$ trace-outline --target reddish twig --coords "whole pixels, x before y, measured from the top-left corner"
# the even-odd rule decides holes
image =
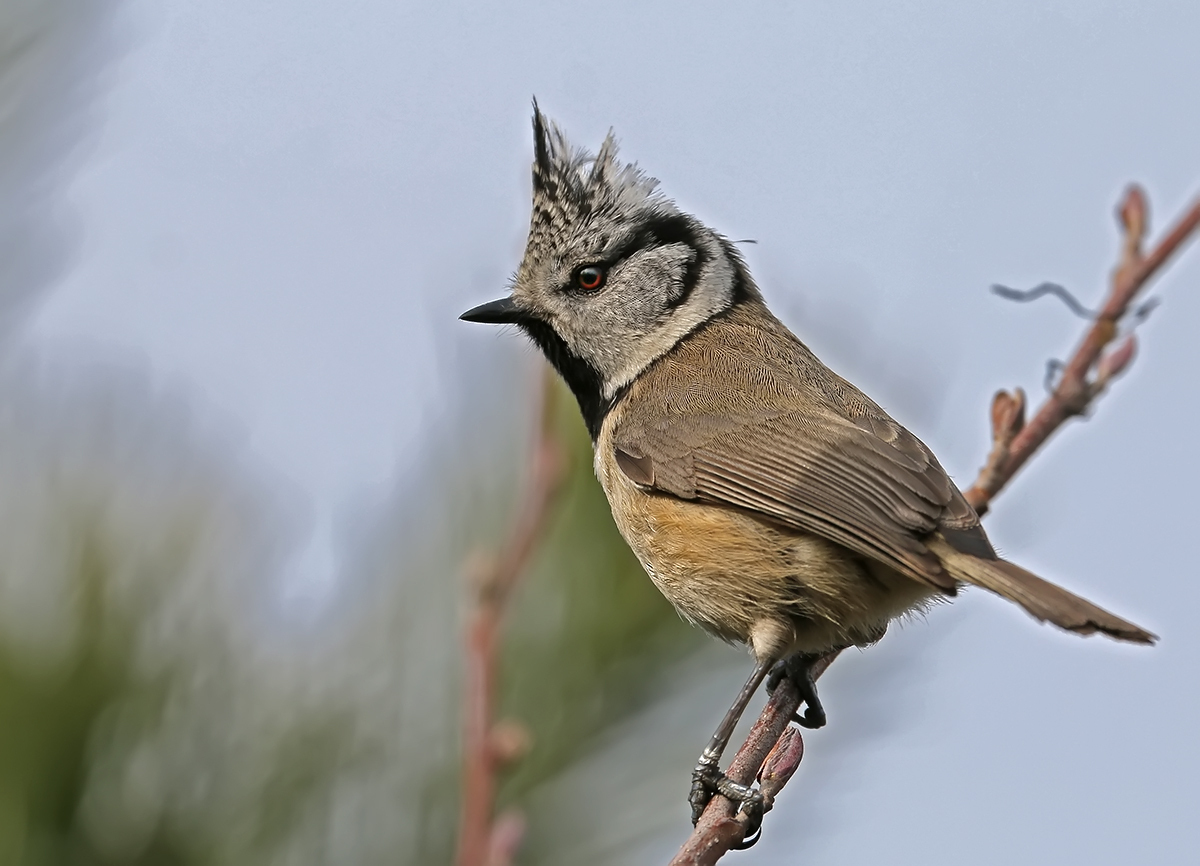
[[[524,816],[519,810],[509,809],[497,816],[493,823],[488,841],[486,857],[484,863],[488,866],[510,866],[514,862],[517,851],[524,836],[526,823]]]
[[[775,797],[799,767],[804,751],[804,743],[798,727],[787,727],[768,756],[758,776],[760,791],[764,798],[764,814],[773,807]]]
[[[542,390],[540,414],[524,494],[515,524],[502,549],[494,557],[476,557],[468,571],[473,591],[473,607],[467,633],[463,744],[463,783],[458,842],[457,866],[506,866],[511,863],[524,831],[524,818],[513,810],[493,819],[497,770],[525,753],[528,736],[517,722],[497,722],[494,718],[500,633],[507,603],[546,528],[551,505],[563,481],[564,454],[554,435],[553,379],[547,374]]]
[[[1131,334],[1107,355],[1103,352],[1118,335],[1118,325],[1138,293],[1200,226],[1200,200],[1185,212],[1149,255],[1142,256],[1141,249],[1147,226],[1147,207],[1144,193],[1135,185],[1128,190],[1118,213],[1124,231],[1121,261],[1113,275],[1112,287],[1099,314],[1064,369],[1061,380],[1029,423],[1025,423],[1025,396],[1022,390],[997,392],[992,404],[993,447],[978,479],[964,494],[980,515],[1029,458],[1070,418],[1083,414],[1111,381],[1132,362],[1136,345]],[[799,731],[788,724],[801,703],[798,693],[785,682],[776,689],[727,772],[732,780],[748,785],[761,772],[763,797],[770,802],[795,770],[803,751]],[[745,815],[735,815],[733,802],[715,795],[670,866],[710,866],[744,838],[747,828]],[[820,676],[836,657],[836,653],[823,658],[813,675]],[[765,763],[775,764],[776,754],[785,773]]]
[[[795,771],[803,752],[803,741],[797,729],[789,725],[801,702],[799,692],[788,679],[779,683],[726,772],[731,780],[748,785],[761,773],[763,780],[764,810],[770,809],[775,796]],[[734,803],[719,795],[713,797],[689,838],[669,866],[710,866],[732,847],[744,838],[747,828],[745,814],[735,815]],[[820,677],[838,655],[832,653],[816,663],[813,670],[814,679]],[[778,754],[778,763],[768,759]],[[786,733],[790,742],[782,741]]]
[[[1024,423],[1024,394],[998,391],[993,403],[993,449],[986,466],[964,495],[981,516],[987,512],[990,502],[1026,462],[1069,418],[1084,414],[1110,381],[1132,362],[1137,345],[1131,334],[1106,356],[1105,350],[1118,334],[1118,326],[1138,293],[1200,226],[1200,200],[1193,204],[1147,256],[1141,252],[1148,221],[1146,198],[1140,188],[1131,185],[1118,212],[1123,231],[1122,258],[1112,277],[1112,287],[1097,317],[1062,372],[1061,379],[1030,422]]]

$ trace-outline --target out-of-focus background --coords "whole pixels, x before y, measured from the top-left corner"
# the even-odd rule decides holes
[[[970,481],[988,449],[987,404],[995,388],[1022,385],[1037,399],[1046,359],[1065,354],[1083,324],[1055,302],[1015,306],[987,293],[989,284],[1064,283],[1088,303],[1100,297],[1117,250],[1112,208],[1127,180],[1146,185],[1157,229],[1200,190],[1200,6],[1187,2],[505,4],[0,0],[0,864],[443,864],[452,858],[457,801],[464,560],[503,537],[523,472],[541,362],[517,335],[456,322],[460,310],[500,295],[521,251],[527,216],[530,96],[592,148],[612,125],[625,148],[678,202],[730,236],[759,242],[743,248],[771,304],[815,350],[929,442],[956,479]],[[1191,249],[1152,288],[1163,304],[1140,329],[1141,357],[1091,418],[1064,431],[999,500],[987,528],[1008,555],[1162,634],[1153,651],[1061,635],[979,592],[893,632],[878,646],[840,661],[822,683],[831,726],[807,736],[808,758],[742,863],[1182,863],[1197,849],[1200,584],[1194,562],[1200,254]],[[506,627],[501,710],[530,731],[532,751],[505,779],[500,798],[529,817],[521,864],[663,863],[686,834],[689,768],[749,665],[743,651],[715,644],[681,624],[616,540],[572,406],[564,403],[558,434],[571,443],[570,483]]]

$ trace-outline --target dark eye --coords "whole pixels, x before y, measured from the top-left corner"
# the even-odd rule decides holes
[[[598,290],[604,285],[606,274],[605,269],[599,266],[585,266],[578,270],[575,277],[577,286],[581,289],[590,292]]]

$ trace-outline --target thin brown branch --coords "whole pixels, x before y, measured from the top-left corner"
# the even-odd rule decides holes
[[[776,688],[726,772],[730,779],[741,784],[751,784],[759,774],[789,725],[801,702],[799,692],[790,681],[784,680]],[[687,841],[671,862],[670,866],[710,866],[744,838],[747,829],[745,816],[735,816],[734,803],[719,795],[713,797]],[[817,662],[813,670],[814,678],[819,678],[837,657],[836,651]],[[793,766],[788,773],[771,781],[771,801],[795,771]],[[792,728],[799,750],[802,755],[803,743],[798,730]]]
[[[1015,433],[996,425],[997,413],[993,410],[993,452],[977,480],[964,494],[980,515],[985,514],[991,501],[1038,449],[1070,418],[1084,414],[1113,378],[1132,363],[1136,347],[1132,334],[1106,356],[1104,351],[1118,335],[1118,325],[1128,312],[1133,301],[1166,262],[1192,237],[1200,223],[1200,201],[1195,202],[1178,220],[1148,255],[1142,255],[1142,244],[1147,230],[1148,216],[1145,194],[1136,186],[1130,186],[1118,213],[1123,230],[1121,261],[1113,272],[1111,289],[1096,319],[1063,369],[1059,382],[1031,420]],[[1018,398],[1001,391],[996,396],[997,403]]]
[[[1112,379],[1132,363],[1136,345],[1130,335],[1116,349],[1104,354],[1136,295],[1200,227],[1200,200],[1184,213],[1148,256],[1140,251],[1147,227],[1147,208],[1144,192],[1132,185],[1118,212],[1124,232],[1121,261],[1113,275],[1112,286],[1099,314],[1064,369],[1058,385],[1029,422],[1025,421],[1025,394],[1020,390],[996,393],[992,406],[993,447],[976,482],[963,493],[980,515],[985,514],[991,501],[1050,436],[1070,418],[1084,413]],[[777,688],[726,773],[734,781],[750,785],[777,748],[787,772],[767,774],[773,767],[762,770],[761,791],[772,800],[795,770],[803,749],[799,731],[788,726],[801,701],[797,692],[786,681]],[[746,815],[735,815],[733,803],[720,795],[714,796],[687,841],[672,861],[670,866],[710,866],[744,839],[747,829]],[[836,657],[836,653],[823,659],[813,675],[820,676]]]
[[[494,819],[497,770],[524,752],[523,730],[514,722],[498,722],[495,718],[496,680],[501,630],[507,603],[547,527],[551,504],[561,487],[564,474],[564,453],[554,434],[553,378],[547,373],[541,388],[539,419],[523,496],[513,528],[499,552],[490,557],[476,557],[467,574],[471,579],[473,602],[467,633],[466,671],[464,679],[463,784],[458,841],[457,866],[505,866],[511,862],[523,834],[524,820],[519,813],[510,811]]]
[[[790,681],[784,680],[774,691],[726,773],[731,780],[747,785],[754,781],[765,761],[789,726],[792,718],[801,703],[799,692]],[[704,811],[691,836],[671,862],[670,866],[709,866],[744,838],[747,830],[746,823],[735,815],[735,806],[730,800],[716,795]]]
[[[991,411],[993,445],[986,462],[971,490],[986,492],[989,499],[1006,481],[1006,467],[1010,458],[1012,442],[1025,426],[1025,395],[1023,389],[1017,388],[1011,393],[1001,390],[994,395]],[[969,498],[983,503],[982,493]]]
[[[509,809],[497,816],[493,823],[488,842],[485,866],[511,866],[524,836],[526,824],[524,816],[519,810]]]

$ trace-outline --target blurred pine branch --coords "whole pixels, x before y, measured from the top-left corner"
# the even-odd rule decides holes
[[[615,528],[607,502],[593,474],[591,444],[570,394],[556,382],[556,433],[567,446],[571,466],[552,531],[513,602],[503,661],[503,716],[515,718],[530,727],[535,748],[508,778],[502,790],[501,804],[514,802],[574,761],[599,734],[641,706],[672,664],[701,643],[698,633],[685,624],[657,591]]]

